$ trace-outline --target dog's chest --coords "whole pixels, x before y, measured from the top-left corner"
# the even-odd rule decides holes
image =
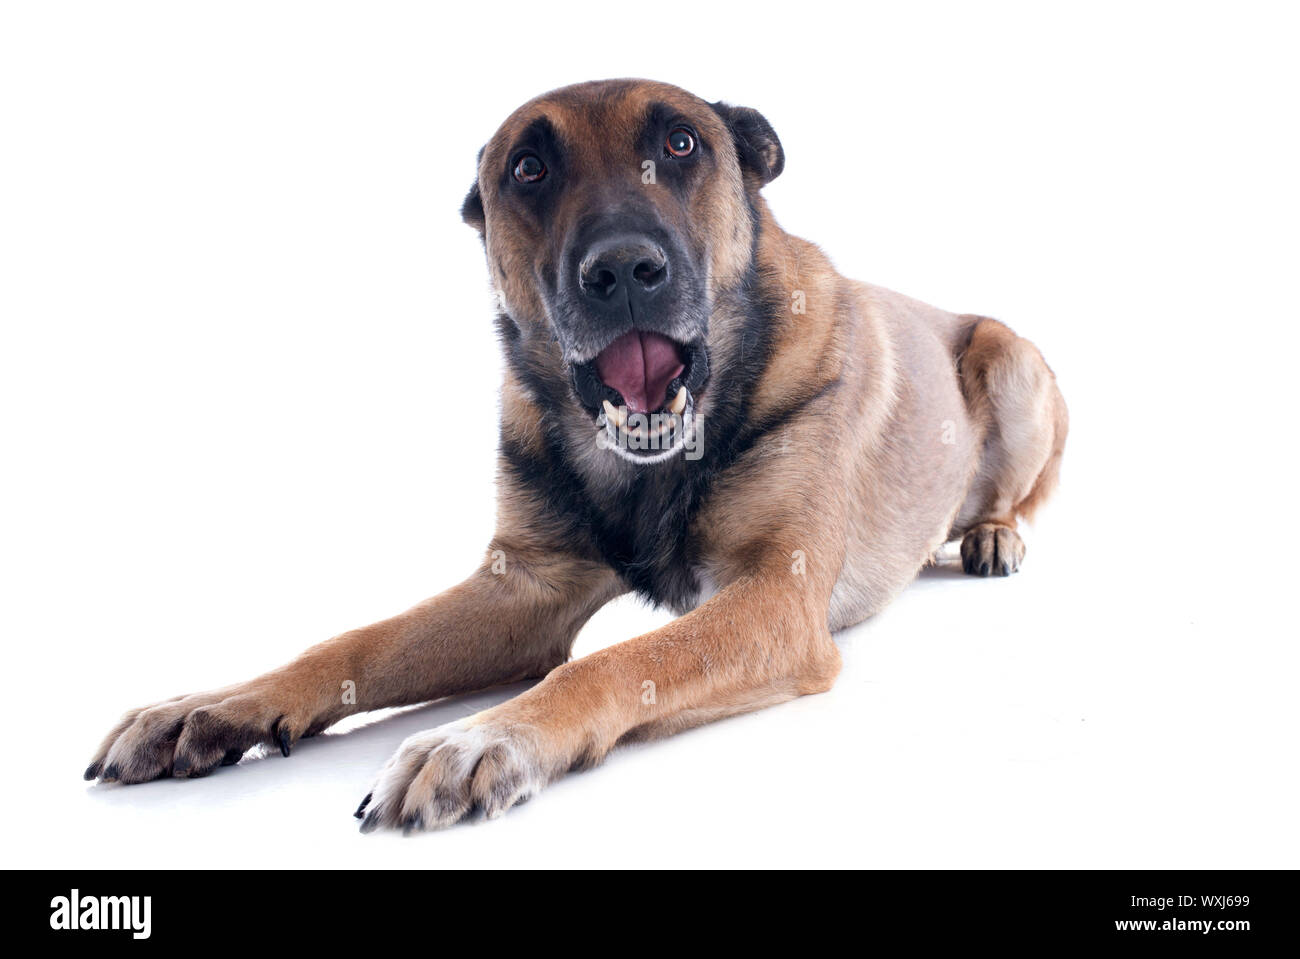
[[[632,588],[651,601],[676,609],[692,607],[701,591],[698,558],[698,545],[692,533],[700,492],[690,480],[673,469],[640,475],[623,494],[599,498],[593,517],[592,530],[601,554]]]

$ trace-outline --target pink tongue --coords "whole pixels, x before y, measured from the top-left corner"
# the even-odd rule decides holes
[[[630,412],[650,412],[664,406],[668,384],[683,372],[684,366],[673,341],[656,333],[633,330],[620,337],[603,350],[596,358],[597,370],[603,382],[620,393]]]

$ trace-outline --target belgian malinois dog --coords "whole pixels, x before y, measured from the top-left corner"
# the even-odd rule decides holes
[[[947,542],[959,539],[963,567],[974,576],[1009,575],[1025,554],[1017,528],[1056,485],[1068,416],[1053,374],[1033,345],[993,319],[947,312],[839,275],[819,248],[780,229],[760,191],[784,169],[784,150],[769,122],[755,110],[706,101],[661,82],[607,81],[572,86],[535,98],[509,117],[479,154],[476,179],[461,212],[484,243],[506,363],[500,431],[498,526],[480,568],[466,581],[392,619],[339,635],[258,679],[128,712],[104,740],[84,776],[123,783],[204,775],[264,742],[282,750],[349,715],[544,676],[524,693],[466,719],[406,739],[356,811],[363,827],[444,828],[477,810],[495,818],[570,769],[592,766],[621,741],[664,735],[710,720],[830,689],[841,663],[831,632],[861,621],[888,603]],[[681,614],[668,626],[569,662],[574,635],[601,605],[630,590]]]

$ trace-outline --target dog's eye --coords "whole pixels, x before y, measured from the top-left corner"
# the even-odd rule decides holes
[[[514,169],[514,178],[521,183],[530,183],[538,181],[546,175],[546,166],[536,154],[526,154],[518,160]]]
[[[696,143],[694,135],[687,128],[679,127],[671,131],[665,141],[665,148],[671,156],[680,158],[688,156],[695,150]]]

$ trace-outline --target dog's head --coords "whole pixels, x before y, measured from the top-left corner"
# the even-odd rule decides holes
[[[674,86],[643,81],[601,81],[564,88],[531,100],[510,116],[480,153],[477,179],[465,201],[461,215],[482,234],[510,358],[521,378],[545,404],[567,403],[599,426],[625,458],[642,461],[666,459],[689,441],[689,423],[706,406],[711,370],[727,359],[715,354],[732,341],[712,326],[718,300],[751,279],[757,226],[756,191],[782,171],[783,153],[775,132],[757,111],[702,100]]]

